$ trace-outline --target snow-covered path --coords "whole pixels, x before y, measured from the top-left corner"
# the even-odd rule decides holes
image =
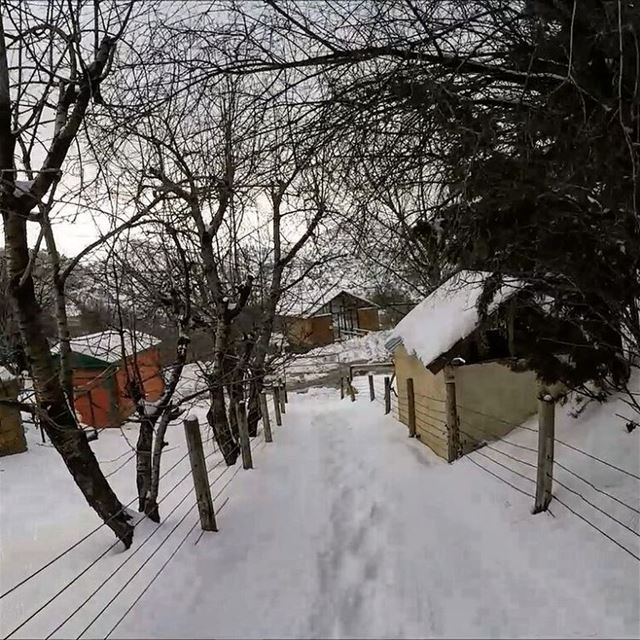
[[[283,427],[275,429],[275,444],[262,447],[253,471],[239,473],[231,488],[229,501],[219,519],[220,533],[204,535],[196,545],[196,530],[114,632],[114,637],[239,637],[610,636],[637,636],[640,632],[640,573],[636,561],[562,508],[555,515],[530,516],[530,500],[464,459],[448,466],[418,442],[407,438],[406,429],[389,417],[384,417],[378,403],[339,401],[335,390],[312,389],[308,394],[292,395]],[[116,618],[96,622],[89,633],[91,637],[104,637]],[[139,593],[154,573],[150,569],[132,588]]]

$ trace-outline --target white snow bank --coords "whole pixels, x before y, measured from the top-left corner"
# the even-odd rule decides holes
[[[389,361],[389,355],[385,347],[385,342],[389,339],[390,331],[375,331],[362,336],[316,348],[302,355],[298,356],[286,365],[286,374],[287,380],[300,382],[313,380],[323,377],[343,365],[361,362],[379,363]]]
[[[450,465],[437,458],[421,442],[407,438],[407,430],[361,392],[356,402],[340,401],[336,390],[312,389],[305,394],[291,394],[282,428],[272,424],[274,442],[258,449],[254,470],[244,472],[239,461],[214,488],[217,494],[236,470],[238,474],[215,502],[219,532],[200,535],[194,496],[187,458],[163,482],[163,493],[177,487],[160,508],[166,520],[143,548],[143,540],[156,529],[147,519],[137,528],[132,550],[109,552],[19,632],[16,637],[45,637],[81,604],[80,611],[53,636],[74,638],[95,618],[85,637],[105,637],[122,617],[112,637],[192,638],[197,637],[397,637],[637,637],[640,626],[638,563],[602,534],[554,500],[551,514],[530,515],[531,500],[486,470],[529,492],[533,484],[480,456],[481,452],[532,478],[533,470],[486,448]],[[54,449],[36,446],[35,433],[29,433],[31,449],[26,454],[0,459],[0,550],[2,591],[98,524]],[[605,405],[589,405],[577,420],[569,417],[570,406],[558,410],[558,439],[640,474],[639,428],[629,434],[614,413],[627,413],[621,397]],[[88,566],[114,541],[105,527],[20,590],[0,601],[0,633],[5,634]],[[634,508],[640,508],[636,480],[558,444],[556,460]],[[93,446],[118,495],[126,502],[135,495],[135,462],[121,433],[107,430]],[[557,484],[553,494],[638,554],[638,539]],[[638,515],[557,468],[553,476],[638,530]],[[183,429],[170,428],[163,471],[185,456]],[[509,435],[511,442],[533,443],[538,435],[523,428]],[[506,452],[524,460],[533,453],[499,444]],[[113,578],[88,602],[90,593],[113,573]],[[226,468],[222,465],[209,473],[212,481]],[[205,443],[212,465],[219,459]],[[365,377],[355,380],[366,391]],[[133,441],[136,431],[124,432]]]
[[[332,343],[328,345],[311,350],[304,355],[300,360],[309,359],[326,358],[336,362],[347,363],[361,361],[372,361],[372,362],[388,360],[388,354],[384,343],[389,339],[390,331],[377,331],[371,332],[364,336],[352,338],[344,341]]]
[[[64,588],[66,589],[12,638],[44,638],[83,602],[108,576],[113,575],[107,584],[76,613],[54,637],[76,637],[118,589],[127,588],[105,615],[111,623],[110,615],[123,613],[122,603],[129,604],[138,593],[128,588],[134,573],[140,571],[143,563],[150,562],[137,579],[148,579],[150,569],[155,571],[166,558],[165,550],[168,544],[149,560],[165,537],[194,504],[193,485],[181,417],[170,425],[166,434],[161,466],[160,511],[163,521],[159,529],[148,519],[144,519],[136,526],[133,547],[125,552],[120,544],[109,551],[114,542],[114,535],[105,525],[89,535],[101,522],[74,483],[60,456],[50,443],[42,444],[38,430],[27,424],[25,428],[29,449],[24,454],[0,457],[0,593],[4,592],[88,535],[86,539],[57,561],[0,601],[0,637],[4,637],[21,622]],[[133,450],[138,436],[138,425],[128,424],[121,429],[105,429],[100,432],[99,439],[90,444],[106,477],[119,498],[133,512],[136,507],[136,458]],[[205,456],[212,480],[224,471],[224,475],[214,488],[217,493],[236,469],[226,467],[212,439],[206,419],[208,404],[191,407],[200,422]],[[215,500],[217,507],[233,485],[228,485],[223,496]],[[254,457],[256,467],[260,460],[259,454]],[[187,517],[186,524],[191,527],[192,521]],[[193,517],[197,518],[197,510],[193,509]],[[147,544],[142,544],[153,533]]]
[[[391,351],[401,342],[409,353],[417,356],[425,366],[429,366],[437,357],[446,352],[460,340],[468,336],[478,326],[479,318],[477,304],[483,289],[483,283],[491,274],[487,272],[461,271],[445,282],[402,319],[392,332],[386,345]],[[498,291],[487,309],[491,312],[513,295],[518,289],[518,284],[514,281]]]
[[[184,398],[205,390],[209,387],[205,376],[207,371],[208,363],[204,362],[187,363],[183,369],[182,374],[175,391],[175,399]]]

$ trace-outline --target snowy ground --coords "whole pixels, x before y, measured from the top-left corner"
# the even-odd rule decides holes
[[[135,589],[127,586],[133,574],[150,558],[140,575],[141,579],[161,564],[171,543],[182,530],[180,524],[161,547],[162,541],[184,517],[183,525],[190,527],[196,517],[191,476],[182,425],[170,425],[166,438],[169,444],[163,453],[160,512],[165,520],[160,527],[143,518],[136,528],[133,548],[126,553],[118,543],[113,549],[114,537],[87,505],[51,444],[41,445],[39,432],[27,426],[28,451],[22,454],[0,458],[0,590],[2,594],[61,553],[73,546],[69,552],[0,601],[0,636],[4,637],[30,616],[46,605],[12,637],[45,637],[87,598],[92,596],[54,637],[75,637],[121,588],[125,588],[105,613],[104,618],[121,613],[137,594]],[[137,437],[137,427],[129,426],[122,430],[110,429],[102,431],[98,441],[90,443],[112,486],[122,501],[135,509],[135,460],[132,449]],[[192,413],[199,415],[207,464],[217,507],[226,506],[233,477],[239,467],[226,468],[205,426],[206,405],[199,405]],[[264,442],[261,432],[253,443],[258,461]],[[104,586],[99,585],[117,570]],[[78,546],[72,545],[87,536]]]
[[[286,363],[285,372],[287,383],[290,388],[299,388],[321,382],[325,384],[335,383],[337,374],[344,365],[360,363],[380,363],[389,361],[390,356],[384,345],[391,333],[390,331],[375,331],[361,337],[352,338],[341,342],[337,342],[311,350],[305,354],[294,357],[291,361]]]
[[[534,478],[534,470],[487,448],[481,452],[503,463],[503,468],[476,453],[449,466],[418,442],[407,438],[407,430],[366,398],[364,378],[356,402],[340,401],[335,390],[313,389],[305,394],[291,394],[284,425],[275,429],[275,443],[257,445],[254,471],[240,471],[218,499],[220,532],[200,538],[194,511],[179,523],[193,500],[190,496],[141,549],[142,541],[156,526],[143,522],[131,552],[112,551],[15,637],[46,636],[128,557],[128,564],[55,635],[74,638],[96,617],[86,637],[105,637],[134,603],[110,637],[293,637],[554,636],[637,637],[640,633],[640,564],[632,556],[555,500],[552,515],[530,516],[531,499],[487,471],[530,493],[533,485],[508,469]],[[2,485],[2,591],[95,525],[81,498],[57,505],[51,488],[62,489],[66,470],[55,466],[49,450],[33,447],[29,453],[0,461]],[[638,530],[640,481],[564,446],[557,446],[558,461],[629,506],[624,507],[566,472],[557,478],[621,521],[617,524],[559,485],[556,496],[631,552],[640,555],[639,538],[621,525]],[[558,410],[558,438],[640,477],[639,429],[630,434],[610,418],[623,407],[615,404],[588,407],[577,422]],[[3,636],[112,544],[103,529],[34,580],[0,602]],[[121,495],[133,495],[133,465],[112,476]],[[533,444],[538,435],[524,427],[509,435],[510,443]],[[496,447],[526,462],[534,454],[501,442]],[[166,502],[177,501],[191,488],[185,481]],[[142,569],[138,570],[167,534],[167,541]],[[236,470],[231,468],[213,489],[218,491]],[[33,468],[48,470],[45,483]],[[97,445],[106,449],[109,441],[103,435]],[[172,444],[183,441],[175,432]],[[176,556],[162,569],[173,550]],[[178,460],[181,448],[171,452]]]

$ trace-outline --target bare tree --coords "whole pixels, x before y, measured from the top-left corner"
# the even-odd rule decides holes
[[[47,229],[46,215],[54,201],[56,188],[63,178],[65,160],[84,122],[91,105],[101,102],[100,86],[113,68],[115,49],[131,18],[133,3],[110,2],[95,6],[81,2],[60,11],[55,1],[32,9],[25,3],[5,1],[0,4],[0,204],[2,209],[11,294],[34,380],[43,426],[89,503],[128,547],[134,534],[127,514],[105,479],[67,401],[64,386],[60,383],[44,332],[41,309],[36,300],[32,272],[34,260],[29,251],[26,225],[32,219],[42,224],[42,237]]]

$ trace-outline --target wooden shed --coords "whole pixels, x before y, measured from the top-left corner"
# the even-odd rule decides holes
[[[337,341],[364,334],[370,331],[380,330],[379,311],[378,305],[355,293],[341,289],[331,289],[320,296],[297,315],[284,319],[283,324],[290,343],[298,346],[313,347],[322,346]]]
[[[0,456],[10,455],[23,452],[27,450],[27,444],[25,436],[20,412],[18,408],[7,404],[0,404]],[[4,400],[17,401],[20,390],[20,381],[18,377],[14,375],[5,368],[0,365],[0,398]]]
[[[386,344],[393,355],[397,385],[399,416],[403,423],[409,425],[408,378],[414,381],[416,436],[437,454],[450,461],[478,447],[484,442],[499,438],[535,413],[537,408],[537,382],[535,373],[518,367],[516,330],[518,309],[517,298],[519,287],[515,281],[497,292],[488,309],[488,322],[481,324],[477,305],[487,273],[463,271],[448,280],[424,300],[397,325]],[[457,420],[459,441],[453,441],[452,420]]]
[[[71,342],[75,409],[81,422],[95,428],[119,427],[133,412],[134,404],[127,391],[127,379],[138,374],[148,401],[158,400],[164,389],[164,383],[161,373],[161,364],[158,346],[160,341],[146,334],[129,332],[106,331],[74,338]]]

